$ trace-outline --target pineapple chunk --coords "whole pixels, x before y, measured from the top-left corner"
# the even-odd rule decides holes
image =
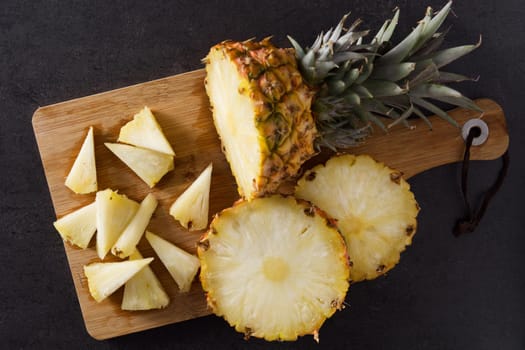
[[[96,199],[97,215],[96,213],[97,235],[96,245],[99,258],[103,259],[122,233],[139,208],[139,204],[123,195],[118,194],[110,189],[97,192]]]
[[[87,135],[84,141],[72,167],[65,181],[65,185],[77,194],[84,194],[97,191],[97,178],[95,158],[94,140],[93,133],[93,127],[90,127]]]
[[[125,283],[123,298],[121,306],[122,310],[143,310],[158,309],[166,307],[169,303],[169,298],[158,279],[155,275],[150,267],[146,266],[129,280]],[[129,261],[139,260],[144,259],[137,249],[129,258]]]
[[[323,322],[341,308],[348,288],[349,266],[344,241],[331,220],[320,210],[305,201],[298,201],[292,197],[273,196],[240,202],[216,216],[212,222],[209,230],[198,244],[198,253],[201,264],[201,283],[207,294],[208,305],[217,315],[222,316],[240,333],[269,340],[294,340],[301,335],[312,334],[315,338]]]
[[[158,181],[168,172],[174,169],[173,156],[147,149],[124,144],[112,143],[105,143],[105,146],[109,149],[130,168],[151,188],[155,186]]]
[[[102,301],[122,286],[131,278],[151,262],[153,258],[128,261],[103,263],[103,262],[94,263],[84,266],[84,273],[87,278],[89,291],[93,298],[98,302]]]
[[[167,140],[161,128],[150,109],[146,105],[139,113],[135,115],[133,120],[129,122],[121,128],[118,141],[139,147],[153,150],[173,156],[176,156],[171,146]]]
[[[135,215],[131,220],[122,233],[112,248],[112,254],[121,258],[126,258],[134,252],[138,243],[144,232],[158,204],[158,202],[150,192],[141,203],[139,208]]]
[[[346,241],[349,255],[353,264],[350,277],[353,282],[378,277],[394,267],[399,261],[401,252],[410,244],[416,231],[417,223],[416,219],[419,208],[409,185],[402,177],[401,173],[386,166],[365,155],[355,156],[349,154],[331,158],[325,165],[320,165],[305,173],[298,183],[296,190],[297,197],[311,201],[337,220],[338,226]]]
[[[199,176],[176,200],[172,205],[169,212],[175,219],[179,221],[182,226],[190,230],[200,230],[206,228],[208,223],[209,202],[212,168],[212,162],[208,166]]]
[[[83,249],[87,248],[87,247],[97,228],[96,225],[96,202],[94,202],[64,216],[53,223],[54,226],[64,240],[69,242]]]
[[[173,244],[152,233],[147,231],[146,234],[146,238],[177,284],[179,288],[180,292],[187,292],[190,290],[192,282],[196,275],[200,265],[198,258]]]

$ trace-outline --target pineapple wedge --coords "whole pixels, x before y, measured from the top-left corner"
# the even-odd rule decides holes
[[[112,254],[121,258],[126,258],[134,252],[138,243],[144,232],[158,204],[158,202],[150,192],[141,203],[139,208],[135,215],[131,220],[122,233],[112,248]]]
[[[204,171],[199,176],[176,200],[172,205],[169,212],[175,219],[179,221],[182,226],[190,230],[200,230],[206,228],[208,223],[209,202],[212,168],[212,163],[210,163]]]
[[[65,181],[65,185],[77,194],[85,194],[97,191],[97,179],[94,144],[93,127],[90,127],[87,135],[84,141],[72,167]]]
[[[417,223],[416,219],[419,209],[418,205],[408,183],[403,179],[401,173],[386,166],[365,155],[345,155],[331,158],[325,165],[320,165],[306,172],[298,182],[295,196],[312,202],[337,220],[338,226],[346,241],[350,258],[353,264],[350,277],[353,282],[378,277],[394,267],[399,261],[401,252],[410,244],[416,231]]]
[[[158,309],[166,307],[169,303],[169,298],[158,279],[149,266],[146,266],[129,280],[125,283],[123,298],[121,306],[122,310],[132,310],[130,311],[143,310]],[[141,260],[143,257],[137,249],[129,258],[129,261]]]
[[[147,231],[146,234],[146,238],[177,284],[179,288],[180,292],[187,292],[190,290],[192,282],[196,275],[200,265],[198,258],[173,244],[152,233]]]
[[[174,169],[173,156],[148,149],[123,144],[113,143],[105,143],[105,146],[109,149],[130,168],[151,188],[155,186],[158,181],[168,172]]]
[[[139,208],[139,204],[123,195],[118,194],[110,189],[97,192],[96,197],[96,204],[97,212],[96,216],[97,234],[96,245],[99,258],[103,259],[122,233]]]
[[[139,147],[148,149],[174,156],[176,156],[171,146],[167,140],[160,126],[150,109],[146,105],[139,113],[135,115],[133,120],[129,122],[121,128],[118,141]]]
[[[123,285],[131,278],[146,266],[153,261],[153,257],[144,259],[128,261],[103,263],[103,262],[94,263],[84,266],[84,273],[87,278],[89,291],[93,298],[98,302],[100,302],[110,295]]]
[[[86,249],[97,228],[96,223],[96,201],[90,204],[68,214],[55,221],[53,224],[56,229],[64,240],[69,242],[83,249]]]
[[[198,253],[201,264],[201,282],[206,293],[208,304],[215,314],[222,316],[238,331],[250,336],[272,340],[295,340],[298,336],[312,334],[317,339],[319,329],[325,320],[342,307],[348,287],[349,265],[344,241],[331,220],[320,210],[305,201],[299,201],[291,197],[275,196],[240,202],[222,212],[214,218],[208,231],[198,245]]]

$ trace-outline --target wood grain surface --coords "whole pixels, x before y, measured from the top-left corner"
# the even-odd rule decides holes
[[[149,192],[153,193],[160,203],[147,229],[193,253],[202,232],[187,232],[168,213],[170,205],[210,162],[214,164],[210,200],[210,215],[230,206],[238,197],[235,183],[221,149],[213,123],[203,84],[204,70],[198,70],[183,74],[40,108],[33,115],[33,126],[56,215],[60,217],[93,201],[96,195],[76,195],[64,186],[64,182],[90,126],[94,128],[99,190],[110,188],[118,191],[137,201],[141,201]],[[95,339],[105,339],[203,316],[209,314],[199,282],[195,280],[189,293],[181,294],[167,271],[144,238],[139,244],[139,249],[145,257],[156,257],[151,266],[172,300],[166,309],[140,312],[121,311],[122,289],[99,304],[90,297],[82,267],[86,264],[98,260],[93,240],[88,249],[83,250],[64,244],[65,250],[87,330]],[[420,120],[411,121],[412,130],[399,125],[386,134],[379,130],[363,145],[349,150],[354,153],[366,153],[403,172],[407,178],[431,168],[460,160],[463,154],[464,144],[458,129],[436,117],[431,117],[434,126],[432,131]],[[103,142],[116,142],[120,127],[146,105],[151,108],[176,153],[175,169],[167,174],[152,190],[105,147]],[[490,134],[486,144],[472,148],[472,159],[496,159],[507,149],[509,141],[503,111],[496,102],[486,99],[476,101],[485,111],[482,117],[489,127]],[[469,119],[480,117],[480,113],[461,109],[450,112],[460,125]],[[323,153],[308,162],[305,166],[311,166],[327,159],[329,153]]]

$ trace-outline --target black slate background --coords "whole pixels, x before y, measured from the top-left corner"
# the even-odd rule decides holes
[[[294,343],[267,343],[257,340],[245,341],[221,319],[211,316],[102,342],[94,340],[85,331],[61,241],[51,225],[55,218],[31,125],[31,117],[37,107],[196,69],[210,46],[224,39],[243,39],[273,35],[275,44],[287,45],[285,34],[291,34],[301,43],[311,43],[318,31],[336,24],[342,14],[350,10],[365,20],[366,26],[377,28],[396,5],[402,8],[402,18],[397,33],[406,33],[423,14],[426,4],[438,8],[445,2],[439,1],[288,1],[237,2],[233,1],[31,1],[1,0],[0,5],[0,289],[0,349],[83,349],[138,348],[209,349],[221,348],[314,349],[525,349],[525,233],[523,228],[524,160],[523,84],[525,80],[525,3],[521,0],[457,1],[454,5],[455,14],[447,22],[453,27],[447,41],[449,45],[475,42],[483,35],[483,47],[454,65],[455,70],[480,78],[479,83],[462,83],[461,90],[471,97],[490,97],[499,102],[505,110],[511,137],[511,166],[506,183],[494,200],[476,233],[459,238],[451,236],[451,228],[462,210],[459,188],[459,165],[448,165],[421,174],[410,181],[422,209],[414,244],[403,255],[400,264],[386,277],[352,286],[348,296],[349,307],[326,322],[321,331],[321,345],[316,345],[309,336]],[[472,171],[473,193],[478,193],[493,181],[499,168],[499,162],[474,162]]]

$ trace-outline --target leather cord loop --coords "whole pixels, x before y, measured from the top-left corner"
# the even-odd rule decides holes
[[[479,224],[491,200],[498,191],[503,183],[508,171],[509,163],[509,155],[507,150],[502,156],[502,166],[496,180],[492,186],[487,190],[477,211],[473,210],[468,198],[468,179],[470,159],[470,150],[474,139],[478,136],[480,132],[479,128],[471,128],[467,137],[464,156],[462,164],[461,179],[461,186],[462,194],[466,211],[466,215],[457,221],[453,231],[455,236],[473,232]]]

